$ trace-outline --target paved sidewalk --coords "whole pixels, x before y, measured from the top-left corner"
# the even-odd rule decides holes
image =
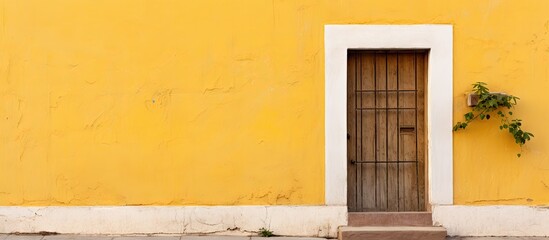
[[[215,235],[203,236],[194,236],[190,235],[182,236],[115,236],[93,235],[46,235],[48,236],[25,234],[12,234],[10,235],[0,234],[0,240],[267,240],[265,239],[272,240],[325,240],[325,238],[299,237],[271,237],[267,238],[252,236],[219,236]]]
[[[549,240],[549,237],[448,237],[447,240]]]
[[[215,235],[205,236],[127,236],[115,236],[93,235],[50,235],[44,236],[40,235],[14,234],[6,235],[8,234],[0,234],[0,240],[268,240],[325,240],[325,238],[299,237],[275,237],[265,238],[253,236],[219,236]],[[448,237],[447,240],[549,240],[549,237]]]
[[[549,237],[448,237],[447,240],[549,240]]]

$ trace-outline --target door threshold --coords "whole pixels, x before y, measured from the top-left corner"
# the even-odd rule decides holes
[[[432,212],[349,212],[348,217],[348,225],[351,226],[433,226],[432,216]]]

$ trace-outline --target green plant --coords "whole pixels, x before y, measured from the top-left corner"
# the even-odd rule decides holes
[[[260,228],[259,231],[259,236],[264,237],[270,237],[274,236],[273,232],[269,230],[264,228]]]
[[[453,130],[456,131],[464,129],[475,119],[485,120],[489,120],[495,111],[497,116],[499,116],[501,123],[499,127],[501,131],[505,129],[514,137],[516,143],[520,146],[521,150],[517,155],[517,158],[521,156],[523,145],[534,136],[532,133],[522,130],[522,119],[511,119],[513,112],[511,111],[517,103],[518,97],[511,95],[496,93],[491,93],[487,87],[487,84],[483,82],[478,82],[472,85],[474,94],[478,95],[478,102],[476,106],[474,106],[472,110],[464,115],[465,121],[463,122],[458,122],[454,125]]]

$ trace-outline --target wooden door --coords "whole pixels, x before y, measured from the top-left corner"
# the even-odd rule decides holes
[[[425,168],[426,167],[424,105],[427,51],[367,51],[349,50],[348,55],[348,75],[347,79],[348,101],[348,149],[348,210],[354,212],[369,211],[425,211]]]

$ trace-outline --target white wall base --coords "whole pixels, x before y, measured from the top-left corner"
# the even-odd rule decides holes
[[[15,232],[28,233],[43,231],[78,234],[215,234],[248,235],[252,234],[262,227],[272,230],[275,234],[291,236],[337,237],[337,226],[347,225],[347,206],[183,206],[179,207],[163,206],[124,206],[108,207],[94,206],[92,207],[0,207],[0,233],[11,233]],[[438,205],[433,207],[433,223],[446,227],[450,236],[549,236],[549,207],[509,206],[476,206]]]
[[[199,233],[249,234],[263,227],[272,230],[275,234],[293,236],[304,236],[335,237],[337,233],[337,226],[347,225],[347,206],[341,206],[189,206],[176,207],[166,206],[135,206],[101,207],[96,206],[92,207],[0,207],[0,233],[9,233],[18,232],[25,233],[45,231],[62,233],[87,234],[201,234]]]
[[[433,206],[433,222],[437,225],[441,225],[448,229],[448,235],[455,236],[549,236],[549,207],[509,206],[465,206],[450,205],[446,206]]]

